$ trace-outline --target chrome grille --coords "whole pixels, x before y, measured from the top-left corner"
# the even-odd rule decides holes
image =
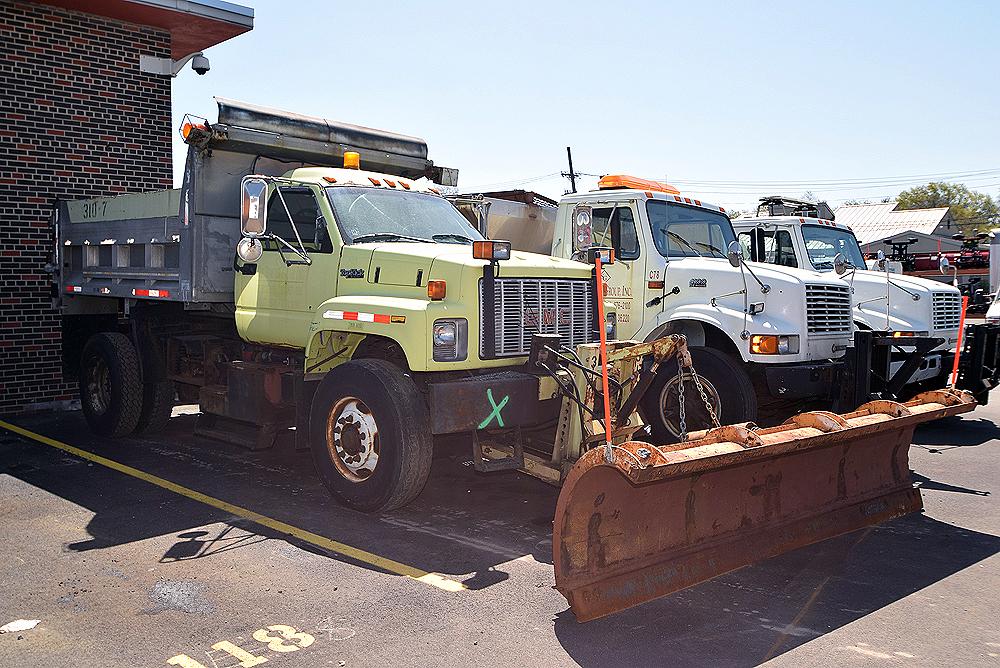
[[[851,334],[853,327],[852,320],[850,287],[846,286],[824,285],[806,285],[806,308],[807,332],[811,335],[836,335]]]
[[[560,334],[563,345],[571,347],[594,340],[592,332],[593,306],[590,280],[511,278],[497,278],[495,282],[494,328],[495,336],[495,356],[500,357],[522,356],[530,353],[531,339],[533,333]],[[480,313],[483,313],[483,289],[480,281]],[[481,330],[480,351],[485,357],[484,340]]]
[[[932,301],[933,327],[934,330],[945,330],[958,329],[960,323],[962,299],[960,293],[948,292],[934,292]]]

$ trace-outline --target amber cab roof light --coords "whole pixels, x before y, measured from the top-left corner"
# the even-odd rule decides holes
[[[680,190],[669,184],[660,182],[627,175],[606,175],[601,177],[598,183],[598,188],[602,190],[613,189],[630,189],[660,192],[674,194],[680,194]]]

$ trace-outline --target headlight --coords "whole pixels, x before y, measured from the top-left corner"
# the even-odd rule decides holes
[[[750,337],[750,353],[755,354],[797,354],[799,351],[799,337],[795,335],[784,336],[774,335],[754,335]]]
[[[466,319],[439,319],[434,322],[432,329],[433,361],[461,361],[466,359],[468,344],[468,327]]]
[[[616,338],[617,334],[617,317],[616,313],[612,312],[606,314],[605,328],[606,338],[612,340]]]

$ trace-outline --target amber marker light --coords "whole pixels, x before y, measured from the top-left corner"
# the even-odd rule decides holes
[[[446,295],[446,282],[442,280],[432,280],[427,282],[427,293],[430,300],[439,301],[444,299]]]

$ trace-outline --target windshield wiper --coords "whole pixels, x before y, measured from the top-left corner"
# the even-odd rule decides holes
[[[720,249],[709,243],[697,242],[696,241],[696,245],[706,248],[714,253],[718,253],[720,257],[725,257],[725,255]]]
[[[410,241],[426,243],[434,243],[432,240],[393,233],[382,232],[384,233],[372,233],[360,235],[352,239],[352,243],[362,243],[372,241]]]
[[[440,239],[447,240],[449,239],[465,243],[473,243],[474,240],[464,235],[453,233],[441,233],[437,234],[433,234],[432,239],[436,241]]]
[[[692,250],[697,257],[702,257],[701,253],[689,242],[680,235],[666,228],[660,228],[662,232],[668,235],[672,238],[682,243]]]

